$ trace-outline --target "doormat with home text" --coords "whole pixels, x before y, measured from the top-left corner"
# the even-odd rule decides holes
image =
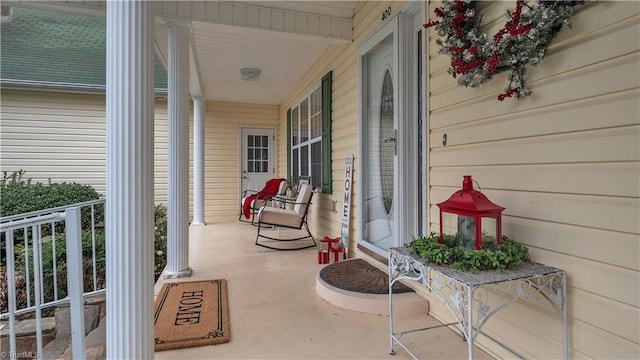
[[[174,282],[164,284],[156,298],[154,305],[155,313],[154,317],[155,345],[155,351],[160,351],[224,343],[230,341],[230,333],[227,294],[227,283],[225,279],[185,282]]]

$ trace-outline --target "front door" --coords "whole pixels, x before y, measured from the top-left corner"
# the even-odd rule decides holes
[[[360,94],[359,121],[359,155],[361,166],[359,179],[362,195],[359,200],[359,228],[362,235],[358,242],[365,248],[386,257],[389,249],[407,242],[411,233],[417,234],[418,192],[415,185],[418,171],[417,165],[418,129],[417,112],[419,93],[415,91],[418,66],[415,61],[417,54],[413,21],[420,16],[398,13],[359,48],[359,90]]]
[[[383,28],[361,48],[362,132],[361,140],[363,150],[361,158],[363,178],[361,183],[363,194],[362,218],[363,222],[363,242],[376,249],[387,249],[395,244],[398,234],[398,204],[396,200],[397,174],[398,84],[398,74],[396,53],[397,41],[397,16]]]
[[[261,190],[269,179],[275,177],[274,146],[274,129],[270,128],[247,128],[243,127],[241,130],[241,164],[240,168],[241,172],[241,186],[240,184],[241,194],[246,190]]]

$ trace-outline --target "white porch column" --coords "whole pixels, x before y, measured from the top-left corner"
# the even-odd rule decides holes
[[[106,210],[106,302],[107,306],[106,349],[109,359],[149,359],[154,357],[153,339],[154,335],[153,323],[154,213],[154,87],[153,56],[154,21],[149,3],[140,1],[107,1],[106,22],[107,45],[106,72],[106,127],[107,131]]]
[[[193,96],[194,110],[194,140],[194,147],[193,180],[194,184],[193,195],[193,225],[205,225],[204,218],[204,135],[205,99],[198,96]]]
[[[168,144],[168,188],[167,219],[167,266],[164,274],[165,278],[186,277],[191,275],[188,256],[189,248],[188,216],[189,196],[189,60],[189,28],[187,24],[179,23],[168,23],[168,131],[169,135]]]

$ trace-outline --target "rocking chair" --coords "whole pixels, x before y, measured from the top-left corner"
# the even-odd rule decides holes
[[[307,221],[307,216],[313,193],[312,187],[307,184],[303,184],[294,203],[286,202],[282,204],[284,208],[278,207],[263,206],[259,211],[257,216],[258,228],[255,243],[256,245],[275,250],[299,250],[318,246],[309,229]],[[265,234],[265,228],[271,229],[274,227],[283,228],[295,229],[307,232],[304,236],[292,238],[273,237]],[[314,243],[296,247],[278,247],[260,242],[260,238],[276,241],[289,242],[310,239]],[[293,209],[289,209],[289,205],[293,205]]]
[[[272,200],[274,196],[284,195],[287,188],[287,185],[285,179],[275,178],[267,181],[263,189],[259,191],[255,190],[244,190],[242,194],[240,205],[239,216],[238,220],[244,222],[250,222],[253,226],[255,217],[261,207],[269,204]]]

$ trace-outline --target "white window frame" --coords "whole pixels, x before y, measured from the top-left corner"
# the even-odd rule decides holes
[[[289,156],[291,156],[291,174],[294,176],[310,176],[312,180],[312,187],[317,188],[322,188],[322,172],[323,168],[322,147],[322,85],[320,81],[307,95],[291,107],[291,130],[291,147]],[[320,143],[320,163],[318,167],[320,174],[313,174],[311,146],[316,143]],[[302,128],[302,104],[307,101],[307,128],[306,141],[299,141],[303,139]],[[301,156],[303,147],[308,147],[306,163],[307,163],[307,173],[302,173],[302,161]],[[312,114],[311,99],[316,93],[319,100],[318,111]],[[315,115],[318,120],[317,136],[311,139],[312,129],[312,122],[311,120]],[[293,155],[295,150],[298,150],[298,160]],[[293,139],[297,136],[299,142],[295,145]],[[297,113],[298,119],[294,119],[293,114]],[[299,132],[294,135],[294,128]],[[297,126],[294,126],[294,121],[297,121]]]

